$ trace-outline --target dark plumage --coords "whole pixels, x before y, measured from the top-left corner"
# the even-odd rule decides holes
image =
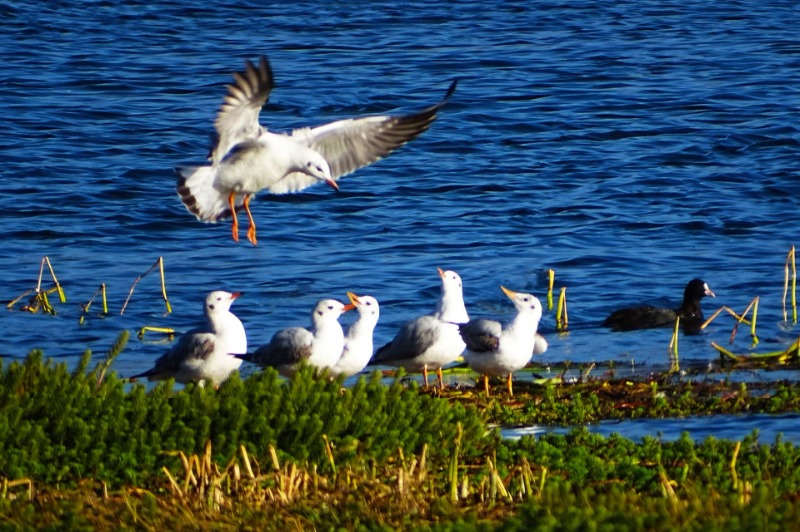
[[[631,307],[618,310],[614,312],[604,320],[603,325],[615,331],[624,331],[673,326],[677,317],[681,317],[681,325],[685,333],[690,334],[698,333],[703,322],[704,318],[700,305],[701,299],[705,296],[715,297],[714,293],[703,280],[698,278],[691,281],[686,285],[682,305],[676,310],[667,308],[648,306]]]

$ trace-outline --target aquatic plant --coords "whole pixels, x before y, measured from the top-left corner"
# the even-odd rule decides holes
[[[47,482],[67,482],[89,477],[113,483],[141,482],[157,474],[164,468],[178,465],[163,451],[201,452],[209,440],[218,456],[229,456],[243,443],[261,461],[273,445],[283,457],[325,465],[331,451],[337,463],[347,463],[355,458],[381,460],[401,448],[411,453],[428,444],[432,456],[448,455],[449,447],[440,443],[454,440],[456,420],[463,425],[464,439],[474,443],[485,431],[481,417],[473,407],[452,406],[400,384],[384,385],[378,373],[348,389],[342,389],[341,380],[318,379],[311,371],[302,371],[292,381],[284,381],[272,370],[256,373],[245,382],[235,376],[227,380],[218,391],[192,385],[177,391],[170,382],[161,383],[149,391],[140,383],[131,387],[113,373],[105,375],[110,363],[127,340],[125,333],[93,371],[86,371],[92,354],[87,351],[74,371],[45,359],[40,351],[33,351],[24,362],[1,367],[0,383],[0,476],[11,478],[28,477]]]

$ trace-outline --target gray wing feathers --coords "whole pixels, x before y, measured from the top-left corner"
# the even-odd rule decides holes
[[[250,61],[246,61],[246,70],[242,73],[233,73],[235,83],[227,86],[228,90],[215,122],[215,126],[217,133],[217,141],[211,152],[211,160],[215,165],[224,157],[233,146],[245,140],[256,138],[263,130],[259,123],[260,110],[268,99],[269,94],[274,86],[272,70],[265,57],[261,55],[258,67],[254,66]]]
[[[478,353],[496,351],[499,346],[499,339],[502,333],[502,325],[497,321],[481,318],[471,321],[459,327],[461,336],[465,343],[468,350]]]
[[[273,366],[273,367],[296,364],[308,358],[311,354],[311,349],[314,339],[312,332],[300,327],[294,327],[277,331],[268,344],[258,349],[254,354],[254,361],[263,366]]]
[[[392,341],[378,350],[372,359],[371,364],[397,360],[411,359],[423,353],[437,341],[439,336],[439,329],[435,326],[438,320],[430,316],[424,316],[405,323]]]
[[[379,160],[428,129],[437,116],[438,111],[442,108],[457,86],[457,79],[450,86],[442,101],[418,113],[404,116],[371,116],[341,120],[325,125],[313,128],[302,128],[293,132],[292,136],[306,143],[325,157],[329,164],[332,177],[336,179]]]
[[[214,335],[209,333],[192,333],[191,332],[183,335],[175,346],[157,359],[154,365],[155,373],[170,373],[180,371],[182,363],[186,361],[194,359],[206,359],[213,353],[215,345]]]

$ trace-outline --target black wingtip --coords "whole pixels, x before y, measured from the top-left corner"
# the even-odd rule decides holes
[[[153,369],[148,370],[142,373],[131,376],[126,379],[130,382],[134,382],[138,379],[143,378],[148,378],[156,373]]]
[[[228,353],[232,356],[238,359],[240,359],[248,362],[252,362],[253,360],[253,354],[251,353],[238,354],[234,353]]]
[[[459,82],[460,78],[454,78],[454,79],[451,83],[440,105],[444,104],[452,95],[455,91]]]

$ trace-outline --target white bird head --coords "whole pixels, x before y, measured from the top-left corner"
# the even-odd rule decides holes
[[[336,182],[332,177],[330,167],[326,159],[320,154],[313,150],[307,150],[308,157],[307,157],[302,171],[310,176],[326,182],[328,184],[334,189],[339,190],[338,184]]]
[[[209,316],[228,312],[234,300],[243,294],[240,292],[231,293],[226,291],[212,291],[207,296],[205,302],[205,313]]]
[[[346,292],[351,303],[350,307],[358,310],[361,319],[373,321],[377,324],[380,314],[378,301],[373,297],[368,295],[358,296],[352,292]]]
[[[312,321],[316,324],[327,321],[337,321],[341,314],[354,307],[346,306],[337,300],[329,299],[323,299],[318,302],[313,311],[312,316]]]
[[[456,272],[449,270],[442,270],[441,268],[437,268],[441,279],[442,287],[442,291],[447,294],[463,294],[461,277]]]
[[[519,313],[532,313],[537,321],[542,318],[542,305],[538,298],[528,293],[515,292],[502,286],[500,288],[513,303]]]
[[[455,323],[466,323],[469,319],[463,300],[463,290],[461,277],[454,271],[437,268],[441,281],[442,293],[436,310],[434,316],[444,321]]]

